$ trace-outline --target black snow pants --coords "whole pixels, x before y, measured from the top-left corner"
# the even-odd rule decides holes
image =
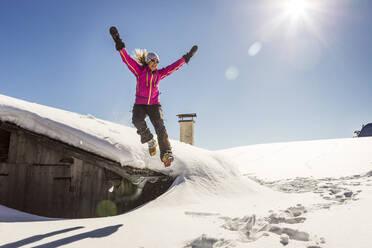
[[[150,105],[134,104],[132,118],[132,122],[137,129],[137,133],[141,136],[141,143],[145,143],[153,139],[153,135],[147,125],[145,119],[149,115],[150,120],[153,125],[157,135],[160,152],[160,157],[162,157],[164,153],[171,150],[170,141],[169,143],[168,135],[164,123],[161,105]]]

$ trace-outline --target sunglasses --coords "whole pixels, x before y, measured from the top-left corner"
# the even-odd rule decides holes
[[[159,61],[154,59],[149,60],[154,63],[159,63]]]

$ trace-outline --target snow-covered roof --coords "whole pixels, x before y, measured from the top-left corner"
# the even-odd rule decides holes
[[[214,166],[220,162],[213,161],[207,166],[197,165],[193,161],[201,154],[210,153],[212,152],[173,140],[171,142],[176,158],[172,168],[165,168],[161,162],[158,155],[151,157],[148,155],[147,146],[140,143],[140,139],[134,128],[99,119],[91,115],[84,115],[21,100],[10,97],[4,95],[0,95],[0,120],[13,123],[23,128],[49,137],[118,162],[125,167],[125,165],[140,168],[147,168],[167,174],[177,175],[182,174],[194,174],[198,171],[203,174],[209,165]],[[182,149],[182,153],[177,152]],[[210,159],[214,160],[213,155]]]
[[[119,162],[124,165],[133,164],[138,155],[135,151],[139,149],[138,139],[137,135],[132,128],[98,119],[91,115],[83,115],[63,110],[21,100],[2,95],[0,95],[0,120],[13,123],[25,129],[41,134],[68,144],[110,159]]]

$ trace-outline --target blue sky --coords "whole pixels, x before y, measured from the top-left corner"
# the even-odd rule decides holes
[[[0,94],[96,117],[131,126],[131,111],[134,101],[136,80],[120,59],[108,32],[109,26],[116,25],[131,55],[135,48],[145,48],[160,55],[160,67],[166,66],[179,58],[195,44],[199,45],[199,50],[189,63],[160,83],[161,99],[167,128],[170,138],[179,139],[178,113],[197,113],[195,128],[195,145],[213,150],[252,144],[304,140],[350,137],[363,123],[372,122],[372,64],[370,60],[372,56],[372,34],[369,30],[372,23],[372,2],[367,0],[308,0],[307,6],[300,16],[289,13],[284,0],[242,0],[134,1],[57,1],[43,0],[23,1],[1,0],[0,5]]]

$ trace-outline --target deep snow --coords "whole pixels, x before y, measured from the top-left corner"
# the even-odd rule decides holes
[[[369,210],[372,203],[372,156],[371,150],[372,138],[356,138],[256,145],[213,152],[171,140],[176,159],[171,168],[164,168],[157,157],[149,159],[145,145],[141,145],[134,129],[98,119],[88,115],[80,115],[0,95],[0,120],[13,122],[23,127],[110,158],[125,165],[149,168],[177,176],[176,181],[167,192],[153,201],[128,213],[113,217],[72,220],[56,220],[30,215],[0,206],[0,247],[149,247],[280,247],[288,241],[287,247],[372,247],[371,233],[372,227],[368,220],[372,215]]]

